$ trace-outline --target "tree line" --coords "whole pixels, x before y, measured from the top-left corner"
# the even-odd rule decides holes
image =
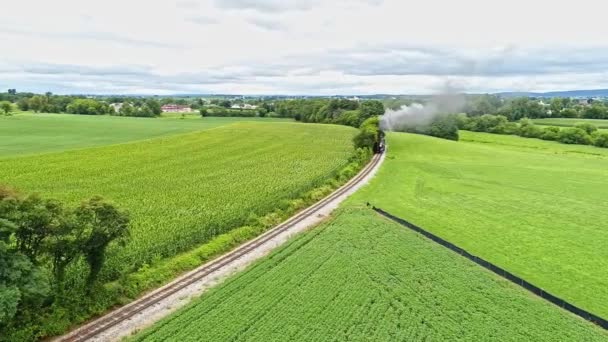
[[[87,98],[80,96],[54,95],[49,92],[43,95],[39,95],[31,93],[18,93],[13,89],[9,89],[9,92],[0,95],[0,112],[8,116],[17,109],[24,111],[31,111],[35,113],[61,113],[91,115],[110,115],[144,117],[157,117],[162,113],[161,108],[161,102],[152,98],[143,99],[137,98],[109,98],[105,100]],[[120,109],[117,110],[110,105],[112,103],[121,103]],[[123,100],[120,102],[111,102],[118,99]]]
[[[517,122],[510,122],[506,116],[486,114],[479,116],[468,117],[465,114],[456,116],[456,120],[460,129],[478,132],[483,132],[499,134],[517,135],[528,138],[535,138],[569,144],[593,145],[599,147],[608,148],[608,132],[599,131],[597,127],[590,123],[578,123],[572,127],[563,128],[552,126],[540,127],[534,124],[532,120],[528,118],[524,118]]]
[[[0,332],[0,340],[4,334],[8,334],[22,322],[29,322],[41,319],[56,307],[70,301],[73,296],[79,297],[86,296],[95,288],[97,278],[104,264],[109,245],[124,243],[129,236],[129,218],[127,213],[120,210],[100,197],[94,197],[73,208],[68,207],[57,200],[43,198],[37,195],[24,195],[8,187],[0,186]],[[66,277],[68,269],[78,270]]]
[[[520,97],[508,99],[502,98],[496,95],[469,95],[466,99],[466,103],[462,111],[472,116],[478,116],[486,114],[503,115],[510,121],[514,121],[526,118],[534,119],[541,118],[577,118],[600,119],[608,119],[608,105],[603,101],[589,99],[579,100],[568,98],[553,98],[549,99],[539,98]]]

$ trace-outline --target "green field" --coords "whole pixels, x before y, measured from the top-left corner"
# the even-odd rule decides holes
[[[323,184],[348,163],[348,159],[353,155],[352,138],[357,131],[351,127],[290,123],[236,123],[211,130],[146,140],[145,141],[56,153],[0,159],[0,180],[25,192],[36,192],[74,204],[98,194],[103,196],[130,212],[132,221],[131,231],[132,239],[124,249],[111,250],[106,268],[107,272],[125,273],[136,269],[143,264],[187,250],[227,231],[246,224],[255,218],[289,206],[290,201]],[[114,120],[108,117],[98,120]]]
[[[534,119],[533,122],[538,125],[549,126],[556,126],[569,127],[573,126],[578,123],[590,123],[602,129],[608,129],[608,120],[594,119],[587,119],[573,118],[575,119],[567,118],[549,118],[545,119]]]
[[[351,200],[358,202],[367,201],[393,214],[408,220],[560,297],[603,317],[608,319],[608,241],[606,199],[608,192],[608,150],[589,146],[569,145],[520,137],[468,132],[461,132],[461,142],[455,142],[419,135],[392,133],[388,135],[388,153],[385,163],[376,178]]]
[[[208,292],[192,303],[135,337],[136,341],[450,341],[456,340],[477,341],[605,341],[608,337],[605,331],[536,297],[470,262],[464,258],[364,208],[349,207],[338,211],[336,218],[299,236],[267,257]]]
[[[203,119],[199,116],[188,116],[189,120],[182,120],[178,116],[159,119],[155,118],[142,118],[107,116],[98,116],[63,114],[37,114],[25,113],[7,117],[0,115],[0,158],[10,156],[60,151],[120,143],[208,129],[240,121],[276,121],[282,119],[230,118],[217,118],[209,117]]]

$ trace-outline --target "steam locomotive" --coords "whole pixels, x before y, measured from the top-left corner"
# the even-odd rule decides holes
[[[384,131],[380,130],[378,130],[378,135],[375,143],[373,147],[373,152],[376,154],[380,154],[384,153],[385,147],[385,135]]]

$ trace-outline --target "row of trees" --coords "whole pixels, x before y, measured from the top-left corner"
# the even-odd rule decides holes
[[[153,99],[147,99],[143,101],[139,101],[132,103],[128,102],[124,102],[116,114],[120,116],[145,117],[157,117],[161,115],[162,111],[161,106],[159,102]]]
[[[22,111],[31,111],[37,113],[63,113],[93,115],[112,115],[146,117],[155,117],[161,115],[161,103],[166,103],[166,98],[161,101],[152,98],[144,99],[140,98],[118,97],[112,97],[104,100],[87,98],[80,96],[70,96],[54,95],[49,92],[43,95],[38,95],[30,93],[17,93],[15,89],[9,89],[9,92],[0,95],[0,113],[10,114],[16,107]],[[117,113],[109,103],[123,103],[120,109]],[[116,102],[113,100],[121,100]]]
[[[506,116],[486,114],[485,115],[474,117],[468,117],[464,115],[457,116],[457,123],[461,129],[479,132],[516,135],[529,138],[536,138],[545,140],[556,141],[567,144],[573,144],[592,145],[600,147],[608,148],[608,132],[601,132],[595,125],[588,123],[578,123],[573,127],[563,128],[551,126],[545,127],[540,127],[534,124],[532,120],[525,118],[517,122],[509,122]]]
[[[384,114],[385,110],[381,102],[374,100],[360,101],[362,102],[346,99],[296,99],[294,100],[288,100],[278,101],[274,103],[274,112],[280,117],[290,117],[302,122],[323,123],[331,123],[359,127],[366,119]]]
[[[82,274],[82,296],[91,291],[103,266],[107,249],[110,244],[124,242],[129,236],[129,219],[127,214],[99,197],[95,197],[74,208],[69,208],[58,201],[34,195],[25,196],[7,187],[0,186],[0,331],[4,329],[10,330],[11,326],[18,323],[23,317],[42,316],[46,310],[67,299],[67,292],[73,292],[78,285],[78,276],[70,281],[66,280],[67,269],[73,268],[79,270],[86,266],[89,272]]]
[[[511,121],[519,120],[523,118],[547,118],[549,117],[570,118],[608,119],[608,108],[605,102],[590,100],[591,104],[587,103],[582,104],[575,100],[568,98],[539,99],[524,97],[505,99],[495,95],[480,95],[478,96],[468,96],[463,111],[472,116],[479,116],[485,114],[495,114],[504,116]]]

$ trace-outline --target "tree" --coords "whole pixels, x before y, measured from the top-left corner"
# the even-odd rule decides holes
[[[124,116],[134,116],[135,110],[135,109],[130,103],[126,102],[120,107],[119,114],[119,115]]]
[[[90,287],[95,281],[105,261],[106,249],[111,242],[116,241],[120,243],[124,243],[129,235],[128,227],[129,223],[129,218],[127,214],[119,210],[111,204],[105,201],[100,197],[95,197],[90,200],[83,203],[76,209],[75,214],[80,226],[87,230],[86,239],[82,246],[82,251],[89,266],[89,274],[87,278],[87,283]]]
[[[383,115],[385,111],[384,105],[379,101],[375,100],[368,100],[370,101],[365,101],[361,103],[359,110],[360,110],[360,115],[359,124],[371,117]]]
[[[10,102],[6,101],[1,101],[0,104],[0,110],[6,115],[10,115],[13,109],[13,105]]]
[[[159,102],[153,99],[147,99],[144,104],[148,109],[151,115],[148,116],[151,116],[156,117],[161,115],[162,111],[161,106]]]
[[[8,94],[11,95],[16,95],[17,93],[16,89],[8,89]]]
[[[582,117],[584,118],[593,119],[603,119],[608,118],[608,111],[605,106],[600,103],[594,103],[590,106],[586,107],[585,108],[582,113]]]
[[[199,112],[202,118],[203,117],[207,117],[209,114],[206,108],[200,108]]]
[[[48,103],[48,99],[44,96],[36,95],[29,99],[28,103],[29,109],[33,110],[35,113],[40,112],[44,110],[47,103]]]
[[[26,98],[22,98],[18,100],[17,103],[18,108],[22,111],[28,111],[30,107],[29,106],[29,100]]]
[[[366,120],[361,124],[359,132],[353,139],[353,141],[355,148],[365,148],[372,149],[378,140],[379,121],[377,117],[373,117]]]
[[[11,319],[16,313],[19,306],[28,304],[37,303],[49,292],[48,280],[42,271],[38,268],[25,256],[12,247],[12,242],[13,236],[18,227],[11,219],[18,200],[18,194],[11,189],[0,186],[0,326]]]

